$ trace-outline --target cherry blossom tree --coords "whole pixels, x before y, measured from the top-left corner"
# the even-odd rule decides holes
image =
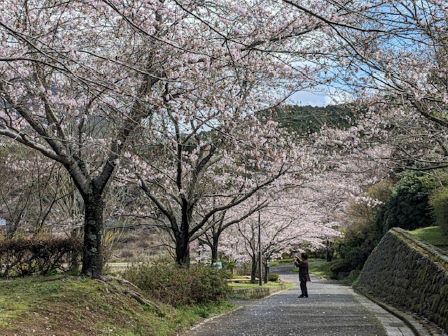
[[[274,147],[286,147],[276,138],[274,126],[257,124],[254,115],[279,104],[296,91],[327,83],[343,73],[368,72],[366,67],[360,68],[358,64],[370,60],[381,50],[394,51],[392,43],[380,43],[382,38],[410,37],[402,34],[408,22],[403,20],[389,31],[382,16],[383,2],[346,2],[322,0],[313,1],[313,7],[290,0],[237,2],[228,0],[214,2],[169,0],[129,1],[103,0],[92,3],[74,0],[57,3],[52,2],[5,0],[0,15],[0,99],[0,134],[31,148],[64,167],[84,202],[84,243],[83,274],[96,277],[101,275],[103,260],[101,251],[105,197],[125,151],[130,153],[123,174],[130,173],[129,179],[137,178],[143,191],[169,224],[178,250],[178,263],[185,263],[188,255],[188,244],[219,213],[242,203],[284,174],[291,161]],[[207,188],[215,188],[217,175],[223,175],[221,184],[232,183],[235,190],[242,188],[234,200],[225,193],[224,202],[215,208],[199,204]],[[421,10],[436,9],[431,31],[419,28],[416,15],[415,32],[433,41],[444,41],[440,2],[427,0]],[[376,83],[390,81],[384,65],[369,73],[372,77],[381,72],[387,75],[376,77]],[[269,172],[255,183],[246,177],[257,170]],[[443,49],[438,42],[434,58],[443,63]],[[335,64],[347,63],[347,71],[335,71]],[[435,85],[441,81],[435,74],[429,81]],[[438,113],[418,110],[422,116]],[[270,152],[267,160],[262,160],[266,151]],[[391,13],[402,7],[395,8],[392,0]],[[444,102],[444,95],[437,102]]]
[[[219,260],[219,255],[220,239],[225,230],[229,229],[232,226],[238,224],[243,221],[250,216],[257,212],[261,210],[268,205],[267,201],[262,203],[248,208],[242,207],[244,210],[239,214],[237,213],[235,214],[228,210],[222,211],[218,215],[212,216],[212,218],[207,226],[207,229],[202,236],[198,239],[202,244],[207,246],[211,253],[211,257],[210,260],[212,265]],[[240,207],[234,207],[234,212],[238,212]]]
[[[246,217],[258,209],[258,205],[226,223],[223,222],[227,211],[248,201],[261,191],[278,184],[280,179],[295,165],[299,166],[302,159],[303,163],[301,168],[306,169],[307,162],[304,158],[304,153],[295,146],[288,143],[272,122],[264,124],[254,118],[238,118],[239,124],[223,125],[208,134],[199,134],[192,137],[167,134],[174,137],[174,141],[158,141],[142,148],[138,158],[133,157],[131,161],[135,163],[135,174],[137,181],[150,203],[164,219],[161,224],[172,236],[176,249],[176,262],[181,265],[189,265],[189,243],[197,238],[219,221],[225,226],[233,224]],[[147,155],[143,149],[162,143],[161,152],[157,157]],[[124,171],[124,176],[130,176],[132,171]]]
[[[316,56],[323,47],[324,38],[314,32],[322,28],[314,21],[301,20],[301,16],[290,12],[286,5],[275,2],[257,2],[237,3],[229,0],[216,3],[197,1],[127,1],[104,0],[93,3],[71,0],[60,3],[43,3],[37,0],[26,1],[6,0],[2,5],[0,20],[0,34],[1,48],[0,61],[2,109],[0,113],[0,134],[11,138],[57,162],[66,169],[83,199],[85,212],[83,274],[96,277],[101,275],[102,266],[101,247],[101,235],[103,224],[104,197],[127,144],[139,127],[148,126],[160,111],[167,109],[166,115],[159,115],[158,124],[168,113],[185,113],[184,117],[200,124],[205,120],[191,118],[186,111],[223,110],[221,98],[214,101],[213,93],[229,93],[227,98],[235,102],[234,113],[248,113],[245,109],[238,110],[241,101],[251,102],[246,92],[257,92],[257,102],[266,97],[266,108],[271,105],[273,96],[278,102],[297,89],[315,85],[318,71],[325,66]],[[329,51],[329,43],[325,43],[325,51]]]
[[[443,1],[427,0],[423,1],[407,0],[396,0],[389,3],[384,6],[373,9],[369,12],[369,23],[374,23],[382,30],[382,34],[371,35],[372,44],[359,55],[353,55],[352,59],[359,65],[359,79],[365,82],[370,92],[380,97],[382,102],[389,102],[389,108],[395,108],[400,110],[401,114],[407,114],[412,119],[416,113],[438,126],[446,128],[448,124],[445,117],[448,100],[446,81],[447,68],[448,64],[447,57],[448,44],[447,37],[447,4]],[[359,45],[353,45],[359,50]],[[381,15],[388,12],[387,16]]]
[[[77,216],[62,210],[64,205],[73,194],[74,189],[61,167],[52,161],[16,144],[12,144],[4,147],[0,154],[1,160],[0,166],[1,178],[3,182],[0,188],[0,206],[4,211],[3,216],[8,223],[8,236],[12,237],[18,233],[36,234],[53,230],[57,225],[61,230],[63,225],[68,225],[73,220],[78,220]]]
[[[85,212],[84,225],[84,253],[82,273],[94,277],[100,276],[102,271],[101,238],[103,222],[104,195],[119,162],[119,158],[129,137],[142,120],[151,116],[151,105],[147,101],[157,90],[162,76],[155,52],[160,48],[154,40],[158,34],[158,7],[151,3],[141,6],[124,6],[123,10],[136,15],[152,29],[154,37],[141,34],[116,11],[116,7],[100,2],[93,4],[71,1],[43,6],[41,1],[20,2],[9,0],[3,3],[0,18],[0,38],[1,44],[0,69],[1,74],[0,93],[2,104],[0,115],[0,133],[36,150],[60,164],[66,169],[83,199]]]
[[[221,250],[228,257],[237,261],[251,261],[251,281],[254,283],[261,254],[262,262],[266,268],[268,260],[279,256],[284,252],[290,252],[303,242],[308,242],[316,246],[326,237],[332,237],[338,235],[338,231],[332,227],[333,223],[327,223],[320,220],[315,211],[310,211],[314,202],[308,202],[298,195],[298,191],[294,190],[276,197],[268,206],[258,211],[251,216],[226,230],[222,235]]]
[[[363,130],[359,137],[369,141],[391,144],[396,149],[390,159],[405,167],[428,170],[447,167],[446,152],[447,128],[448,124],[446,114],[448,104],[447,89],[447,7],[446,1],[434,0],[423,0],[361,1],[355,2],[335,1],[323,12],[317,7],[293,1],[284,0],[293,10],[314,18],[329,29],[328,34],[337,36],[341,47],[340,57],[334,58],[333,72],[338,74],[333,84],[341,91],[345,91],[365,109],[362,122]]]
[[[369,187],[388,175],[389,169],[385,163],[391,151],[390,147],[384,145],[371,148],[359,140],[357,127],[345,129],[324,128],[321,132],[310,137],[307,141],[312,144],[312,153],[318,163],[317,168],[312,170],[299,181],[292,183],[293,177],[289,180],[293,187],[274,194],[267,206],[241,221],[236,225],[226,229],[222,234],[220,249],[222,253],[234,260],[250,261],[252,265],[252,280],[254,281],[259,260],[258,253],[262,251],[263,262],[266,268],[266,260],[298,248],[306,241],[316,247],[322,247],[325,240],[339,235],[341,229],[348,225],[347,209],[354,200],[368,201],[364,193]],[[259,227],[261,232],[261,249],[257,238]],[[369,204],[376,204],[376,200],[368,199]]]
[[[155,113],[142,129],[141,135],[133,143],[133,153],[129,157],[130,168],[125,168],[122,175],[136,175],[140,185],[150,202],[164,218],[175,243],[178,264],[188,264],[188,245],[217,213],[239,204],[284,174],[291,158],[281,154],[277,160],[267,147],[284,147],[284,140],[277,141],[276,130],[270,125],[261,126],[253,116],[259,112],[280,104],[295,91],[312,87],[321,82],[320,72],[328,66],[317,57],[331,49],[331,43],[316,31],[321,29],[320,25],[302,20],[290,11],[287,5],[275,1],[238,3],[231,1],[222,1],[216,4],[193,1],[175,1],[166,5],[177,22],[171,33],[175,38],[176,43],[167,47],[164,61],[170,63],[170,68],[163,71],[164,75],[172,80],[165,81],[162,94],[155,105]],[[206,188],[219,189],[214,179],[220,179],[236,185],[236,196],[232,199],[227,192],[223,197],[227,200],[215,207],[205,206],[198,201],[212,197],[203,193]],[[255,184],[246,176],[258,168],[271,172]],[[146,28],[134,18],[117,9],[117,12],[141,32],[146,32]],[[214,168],[219,165],[225,166],[221,170]],[[261,161],[264,154],[269,159]],[[274,160],[280,163],[274,168]],[[114,8],[113,2],[106,2]],[[320,50],[313,54],[310,50]]]

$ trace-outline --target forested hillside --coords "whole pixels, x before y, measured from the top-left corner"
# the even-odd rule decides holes
[[[279,123],[281,127],[286,127],[295,132],[302,134],[310,134],[319,131],[323,125],[340,128],[345,128],[353,124],[355,113],[350,105],[342,104],[340,105],[330,105],[323,107],[289,105],[278,107],[270,111],[263,113],[264,117],[270,116],[271,118]]]

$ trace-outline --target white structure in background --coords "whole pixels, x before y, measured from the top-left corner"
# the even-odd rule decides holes
[[[10,223],[8,223],[6,219],[2,217],[0,217],[0,235],[3,231],[3,233],[9,233],[12,228]]]

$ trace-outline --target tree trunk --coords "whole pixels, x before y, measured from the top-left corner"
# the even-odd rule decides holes
[[[219,258],[218,245],[219,247],[219,238],[217,237],[213,237],[213,239],[212,243],[210,247],[211,247],[211,262],[213,266],[213,263],[217,262]]]
[[[179,266],[188,268],[190,265],[190,252],[189,248],[190,230],[191,213],[193,208],[184,197],[182,197],[181,210],[182,214],[180,230],[176,237],[176,262]]]
[[[264,262],[264,283],[266,284],[268,282],[269,268],[267,261],[265,264]]]
[[[102,274],[104,260],[102,252],[102,242],[103,220],[104,202],[101,196],[91,196],[84,199],[85,214],[84,227],[83,259],[81,274],[87,276],[94,278],[99,278]]]
[[[179,237],[176,241],[176,262],[179,266],[184,267],[189,267],[190,263],[189,238],[185,237]]]
[[[69,271],[73,273],[73,274],[77,274],[79,273],[80,263],[79,261],[82,260],[79,258],[81,254],[79,250],[75,250],[71,252],[70,256],[70,260]],[[70,234],[71,239],[78,239],[80,235],[80,233],[79,229],[73,229]]]
[[[326,245],[326,260],[327,262],[331,262],[332,260],[333,254],[332,256],[333,252],[329,241],[327,238]]]
[[[255,284],[256,282],[257,264],[257,260],[256,256],[252,256],[251,261],[251,283]]]

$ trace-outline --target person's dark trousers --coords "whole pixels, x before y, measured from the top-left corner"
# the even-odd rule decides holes
[[[300,287],[302,294],[303,295],[301,296],[308,297],[307,287],[306,285],[306,281],[300,281]]]

